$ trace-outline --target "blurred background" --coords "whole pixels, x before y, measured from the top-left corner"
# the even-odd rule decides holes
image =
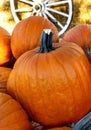
[[[73,9],[74,7],[73,12],[73,16],[70,24],[69,27],[70,28],[78,24],[87,23],[91,24],[91,0],[73,0]],[[15,22],[13,17],[12,14],[10,7],[10,1],[8,0],[0,0],[0,26],[5,27],[3,28],[7,29],[11,34],[14,27],[16,24],[16,22]]]

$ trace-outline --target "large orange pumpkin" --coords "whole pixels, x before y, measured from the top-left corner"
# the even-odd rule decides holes
[[[11,54],[12,56],[10,44],[11,37],[8,31],[1,27],[0,28],[0,66],[5,64],[9,62],[11,59]]]
[[[54,42],[58,42],[59,40],[58,32],[57,29],[53,23],[52,23],[47,19],[43,17],[39,16],[30,16],[32,17],[28,17],[28,18],[23,20],[16,25],[13,31],[11,38],[11,46],[12,52],[15,58],[17,58],[22,54],[28,50],[30,50],[38,46],[39,46],[40,42],[40,39],[41,33],[44,28],[48,28],[52,29],[53,35],[53,40]]]
[[[31,124],[32,126],[32,130],[72,130],[72,128],[67,126],[62,126],[50,128],[47,128],[43,126],[36,122],[32,121]]]
[[[91,77],[91,66],[83,50],[77,45],[73,43],[68,44],[68,43],[55,44],[55,46],[52,46],[52,34],[50,30],[44,30],[41,40],[41,44],[40,48],[37,48],[33,50],[27,52],[21,55],[17,60],[14,65],[14,67],[9,77],[7,86],[8,92],[18,100],[19,100],[24,107],[28,112],[33,119],[35,121],[45,126],[58,126],[58,125],[71,123],[80,119],[90,110],[91,106],[91,81],[90,83]]]
[[[7,81],[10,74],[12,70],[11,68],[4,67],[0,67],[0,92],[4,92],[7,93]]]
[[[65,33],[62,39],[63,40],[70,42],[73,42],[77,44],[82,47],[82,48],[85,52],[89,59],[91,60],[91,25],[89,24],[79,24],[81,25],[77,25],[72,28]]]
[[[31,125],[29,119],[28,121],[28,117],[26,113],[17,101],[16,101],[9,95],[4,93],[0,93],[0,130],[31,130]]]

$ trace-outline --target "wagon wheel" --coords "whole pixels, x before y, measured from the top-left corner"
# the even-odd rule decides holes
[[[10,3],[11,11],[15,21],[18,22],[21,20],[30,16],[36,15],[37,16],[45,16],[43,17],[47,18],[55,24],[58,29],[59,33],[59,37],[60,36],[66,31],[70,24],[72,19],[73,8],[73,4],[72,0],[10,0]]]

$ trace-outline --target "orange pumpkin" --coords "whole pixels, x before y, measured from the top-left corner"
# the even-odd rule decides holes
[[[82,47],[82,48],[85,52],[89,59],[91,60],[91,25],[89,24],[80,24],[82,25],[77,25],[72,28],[65,33],[62,39],[63,40],[69,42],[73,42],[77,44]]]
[[[40,47],[30,51],[28,51],[20,56],[15,63],[12,71],[10,74],[7,85],[8,92],[18,100],[19,100],[25,109],[26,109],[33,120],[45,126],[59,126],[59,125],[71,123],[80,119],[90,110],[91,106],[91,81],[90,83],[91,77],[91,66],[83,50],[77,45],[73,43],[68,44],[68,43],[59,44],[55,44],[55,46],[52,46],[52,32],[49,30],[44,30],[41,40],[41,45]]]
[[[8,31],[1,27],[0,28],[0,66],[5,64],[9,62],[11,59],[11,54],[12,56],[10,44],[11,37]]]
[[[53,35],[53,40],[54,42],[58,42],[59,40],[58,32],[57,29],[53,23],[52,23],[47,19],[43,17],[39,16],[30,16],[32,17],[28,17],[28,18],[23,20],[16,25],[13,31],[11,38],[11,46],[12,52],[14,56],[16,59],[22,54],[28,50],[30,50],[38,46],[39,46],[40,42],[40,39],[41,33],[44,28],[48,28],[52,29]]]
[[[10,74],[12,70],[11,68],[1,67],[0,68],[0,92],[4,92],[7,93],[7,81]]]
[[[17,101],[16,101],[9,95],[4,93],[0,93],[0,130],[31,130],[31,125],[29,119],[28,121],[28,117],[26,113]]]
[[[45,129],[48,130],[72,130],[72,128],[65,126],[61,126],[63,127],[57,127],[49,129]]]
[[[67,126],[62,126],[50,128],[47,128],[43,126],[36,122],[32,121],[31,124],[32,126],[32,130],[72,130],[72,128]]]

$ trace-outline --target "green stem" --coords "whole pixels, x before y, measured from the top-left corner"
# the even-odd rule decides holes
[[[52,33],[51,29],[44,29],[42,33],[41,39],[40,42],[40,48],[38,52],[41,53],[49,52],[54,50],[58,47],[53,47],[52,44]]]

